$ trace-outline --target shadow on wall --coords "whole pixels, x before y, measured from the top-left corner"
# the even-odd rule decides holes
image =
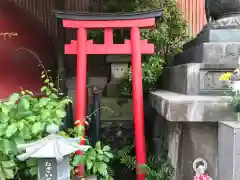
[[[0,63],[0,82],[2,83],[0,87],[0,98],[5,98],[9,95],[14,92],[19,92],[21,87],[25,89],[28,89],[36,93],[40,93],[40,88],[42,84],[42,81],[40,77],[42,69],[38,67],[39,63],[35,56],[26,51],[15,52],[19,47],[23,47],[29,49],[38,55],[43,62],[46,69],[55,70],[55,61],[54,50],[52,40],[48,35],[47,31],[43,28],[42,24],[13,2],[6,0],[0,0],[0,54],[1,58]],[[16,34],[13,36],[7,35],[4,33],[11,33]]]

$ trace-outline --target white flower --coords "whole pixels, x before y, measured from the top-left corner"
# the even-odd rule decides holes
[[[240,81],[233,81],[230,86],[231,86],[232,90],[235,91],[240,91]]]

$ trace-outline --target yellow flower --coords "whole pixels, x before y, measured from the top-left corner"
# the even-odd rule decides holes
[[[227,72],[223,74],[219,77],[220,82],[221,81],[229,81],[232,74],[231,72]]]

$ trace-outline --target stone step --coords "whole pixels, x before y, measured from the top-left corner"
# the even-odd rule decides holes
[[[223,43],[230,42],[240,42],[240,29],[209,29],[202,31],[197,37],[188,42],[189,43],[184,44],[183,49],[185,50],[191,48],[195,46],[197,46],[203,43],[210,42],[225,42]]]
[[[240,55],[240,42],[217,42],[211,43],[213,42],[209,43],[203,43],[197,46],[188,49],[183,52],[176,55],[172,61],[170,65],[177,65],[189,63],[195,63],[214,64],[227,64],[236,67],[237,63],[238,63],[238,59]]]
[[[100,112],[100,119],[103,120],[112,120],[116,121],[123,120],[133,120],[133,104],[131,99],[123,98],[104,97],[101,97],[101,101],[100,103],[101,107]],[[69,90],[67,95],[73,99],[73,108],[74,120],[75,118],[75,111],[76,113],[75,104],[76,94],[76,90]],[[121,101],[123,103],[118,103]]]
[[[157,112],[167,120],[173,122],[207,122],[230,121],[235,121],[237,118],[237,113],[234,112],[232,108],[228,105],[227,101],[229,97],[225,96],[207,96],[191,95],[187,95],[161,90],[150,93],[149,99],[151,106],[156,109]]]
[[[227,89],[227,83],[219,80],[219,76],[224,73],[233,71],[236,67],[229,64],[210,64],[192,63],[184,64],[170,67],[166,67],[164,70],[162,81],[161,83],[162,89],[168,90],[173,92],[185,94],[190,95],[198,95],[202,94],[207,95],[205,94],[212,95],[221,95],[225,93]]]

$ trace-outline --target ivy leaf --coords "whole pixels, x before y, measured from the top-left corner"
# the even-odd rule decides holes
[[[82,125],[79,125],[75,128],[77,128],[77,133],[78,137],[82,137],[83,132],[84,128]]]
[[[34,159],[29,159],[25,161],[27,162],[26,163],[27,167],[31,167],[36,166],[37,163],[36,162]]]
[[[44,79],[46,80],[43,82],[48,83],[51,81],[49,79]]]
[[[29,116],[25,118],[28,119],[26,120],[33,122],[37,121],[36,120],[36,116]]]
[[[14,168],[16,165],[14,161],[12,160],[8,160],[10,161],[1,161],[1,166],[4,168]]]
[[[104,146],[102,150],[105,151],[110,151],[111,150],[110,146]]]
[[[11,147],[12,149],[11,142],[7,139],[2,139],[1,144],[1,151],[2,149],[5,154],[9,154],[10,151],[11,153]]]
[[[49,83],[49,85],[52,89],[54,87],[54,83]]]
[[[30,105],[29,101],[26,99],[21,99],[19,103],[20,108],[21,107],[25,110],[29,109]]]
[[[47,88],[46,86],[43,86],[40,91],[43,92],[45,92]]]
[[[23,144],[25,143],[24,137],[23,139],[20,135],[19,137],[14,138],[14,141],[16,145]]]
[[[2,168],[0,168],[0,178],[1,180],[5,180],[6,179],[4,174],[2,170]]]
[[[110,158],[108,156],[104,155],[103,157],[103,161],[107,163],[110,162]]]
[[[33,177],[37,175],[37,167],[35,166],[36,167],[31,167],[29,170],[29,172],[32,178]]]
[[[90,160],[86,160],[86,166],[89,171],[90,171],[93,166],[93,162]]]
[[[99,161],[103,161],[103,156],[101,155],[97,155],[97,157],[96,157]]]
[[[10,109],[9,107],[3,104],[2,106],[1,104],[1,108],[2,112],[6,115],[9,113]]]
[[[6,179],[13,179],[14,178],[14,174],[15,174],[13,170],[11,169],[4,168],[2,169]]]
[[[9,125],[6,131],[6,137],[10,138],[11,136],[12,138],[13,134],[17,132],[18,128],[17,129],[17,124],[13,124]]]
[[[48,98],[41,98],[39,101],[39,106],[41,107],[46,106],[50,99]]]
[[[20,132],[19,135],[20,136],[25,139],[30,139],[31,138],[30,133],[29,127],[26,127],[26,124]]]
[[[89,149],[91,150],[88,150],[87,154],[87,158],[92,159],[90,160],[95,160],[96,156],[96,151],[93,149]]]
[[[63,118],[67,115],[66,114],[65,110],[59,109],[56,110],[56,115],[61,118]]]
[[[10,104],[15,104],[18,100],[20,96],[18,93],[13,93],[13,94],[9,96],[8,101]]]
[[[21,121],[18,123],[19,131],[20,131],[24,128],[24,124],[23,121]]]
[[[104,163],[100,163],[98,170],[100,174],[104,176],[108,174],[107,169],[107,165]]]
[[[104,156],[105,155],[110,158],[113,158],[113,154],[108,152],[104,152]]]
[[[41,122],[37,122],[35,123],[34,123],[31,129],[31,130],[33,134],[37,134],[43,130],[43,127]]]
[[[8,124],[0,124],[0,136],[3,136],[5,133],[6,129],[8,126]]]
[[[97,150],[101,150],[101,142],[99,140],[96,144],[95,149]]]
[[[84,157],[81,155],[75,155],[73,160],[73,164],[72,162],[73,166],[78,166],[79,164],[83,164],[84,162]]]

